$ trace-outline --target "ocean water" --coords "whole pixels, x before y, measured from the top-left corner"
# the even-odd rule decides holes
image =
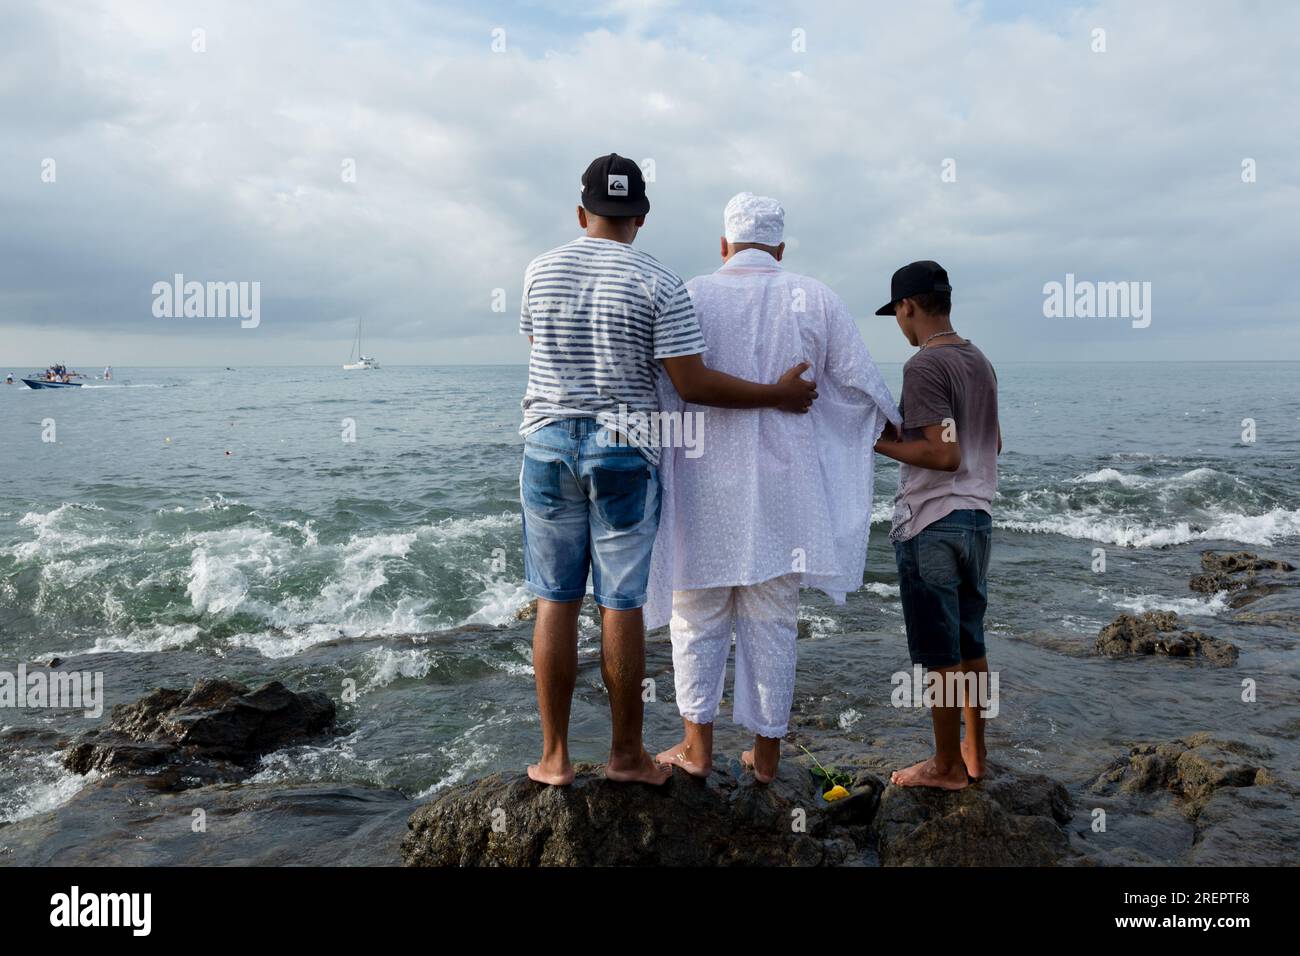
[[[518,768],[536,757],[539,738],[530,665],[531,626],[513,615],[525,603],[517,496],[521,443],[517,430],[524,367],[401,367],[350,374],[335,368],[117,369],[115,381],[59,392],[0,386],[0,670],[59,656],[69,668],[104,672],[108,705],[132,701],[153,687],[219,675],[341,695],[353,681],[359,697],[340,706],[341,734],[329,742],[268,756],[255,781],[269,786],[330,783],[394,788],[413,800],[495,770]],[[1225,597],[1193,594],[1186,585],[1204,549],[1246,549],[1300,563],[1300,370],[1297,364],[998,364],[1004,437],[988,613],[990,661],[1002,674],[1003,711],[990,740],[1010,765],[1045,771],[1078,788],[1134,741],[1171,739],[1197,730],[1234,729],[1270,742],[1279,774],[1300,770],[1295,638],[1233,622]],[[889,707],[890,674],[908,667],[894,564],[886,533],[898,468],[880,458],[865,586],[839,608],[811,591],[803,599],[813,635],[801,644],[795,723],[814,744],[819,733],[861,748],[885,767],[924,755],[926,715]],[[1098,629],[1122,611],[1172,609],[1243,647],[1238,674],[1175,661],[1112,662],[1087,656]],[[67,774],[50,753],[12,745],[0,749],[0,824],[58,812],[88,781]],[[595,620],[584,612],[573,733],[575,757],[600,761],[609,740]],[[647,644],[659,698],[646,709],[647,746],[667,746],[678,728],[667,636],[656,633]],[[75,734],[95,722],[64,710],[0,710],[0,726]],[[1243,672],[1275,691],[1272,707],[1237,707]],[[725,704],[718,747],[740,746]],[[902,368],[881,366],[896,395]],[[1243,420],[1254,420],[1255,442],[1243,442]],[[1098,548],[1105,550],[1106,573],[1092,570]]]

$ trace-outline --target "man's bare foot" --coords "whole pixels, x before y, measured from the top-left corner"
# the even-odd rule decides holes
[[[755,762],[754,749],[743,751],[740,758],[743,766],[753,771],[756,781],[763,784],[770,784],[776,775],[776,766],[768,768],[760,769]],[[770,769],[770,773],[765,771]]]
[[[961,752],[966,771],[973,782],[979,782],[986,774],[986,748],[980,747],[977,751],[968,738],[961,742]]]
[[[615,782],[642,783],[659,786],[671,779],[672,766],[658,764],[643,750],[639,759],[631,761],[615,760],[612,756],[605,768],[605,778]]]
[[[966,788],[970,783],[964,763],[959,763],[945,772],[941,772],[935,763],[934,758],[930,758],[902,770],[896,771],[892,774],[890,780],[892,784],[902,787],[928,787],[954,791]]]
[[[549,785],[564,786],[572,784],[575,774],[572,764],[568,760],[548,762],[544,760],[527,768],[528,777],[536,782]]]
[[[706,777],[711,773],[712,767],[711,756],[704,760],[690,760],[691,746],[684,741],[658,754],[655,758],[656,762],[660,764],[680,767],[690,775],[702,778]]]

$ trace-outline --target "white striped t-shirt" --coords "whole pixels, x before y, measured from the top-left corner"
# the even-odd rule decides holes
[[[651,432],[649,414],[658,411],[655,384],[658,359],[701,353],[706,347],[684,281],[650,255],[617,241],[583,236],[533,259],[525,273],[520,322],[520,333],[533,336],[521,434],[528,434],[556,420],[592,416],[605,427],[624,433],[651,463],[658,464],[657,436]]]

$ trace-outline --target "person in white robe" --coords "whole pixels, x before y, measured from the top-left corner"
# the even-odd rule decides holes
[[[820,281],[783,270],[784,209],[773,199],[742,192],[726,204],[721,250],[723,264],[716,272],[690,280],[688,288],[708,348],[703,356],[708,367],[755,381],[771,380],[795,362],[807,362],[818,393],[809,415],[789,416],[765,410],[708,409],[683,402],[664,376],[659,383],[661,409],[687,440],[661,450],[662,509],[645,611],[647,628],[671,624],[675,691],[685,730],[683,740],[656,758],[700,777],[712,771],[712,727],[722,699],[733,631],[736,639],[734,721],[755,733],[754,748],[741,756],[762,783],[774,778],[793,700],[799,588],[818,587],[837,603],[862,585],[871,515],[874,444],[888,421],[900,425],[900,414],[844,302]]]

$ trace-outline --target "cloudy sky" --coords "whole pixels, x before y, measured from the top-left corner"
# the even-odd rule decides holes
[[[529,258],[574,236],[579,174],[593,156],[615,150],[653,168],[652,211],[637,244],[686,276],[716,268],[722,205],[742,188],[779,197],[787,208],[787,267],[826,280],[849,304],[878,360],[903,360],[910,352],[890,319],[872,319],[896,266],[923,257],[946,265],[955,286],[954,324],[997,360],[1300,359],[1300,122],[1300,3],[1275,2],[1101,2],[717,3],[623,0],[505,4],[276,0],[267,3],[0,1],[0,365],[20,370],[60,358],[74,365],[335,364],[346,358],[358,315],[366,318],[366,348],[386,364],[526,361],[516,326],[521,276]],[[189,280],[260,282],[260,326],[244,330],[236,320],[155,318],[152,285],[179,272]],[[1070,274],[1084,281],[1151,283],[1151,325],[1136,329],[1128,318],[1045,318],[1043,285]],[[492,310],[496,289],[504,289],[506,312]]]

